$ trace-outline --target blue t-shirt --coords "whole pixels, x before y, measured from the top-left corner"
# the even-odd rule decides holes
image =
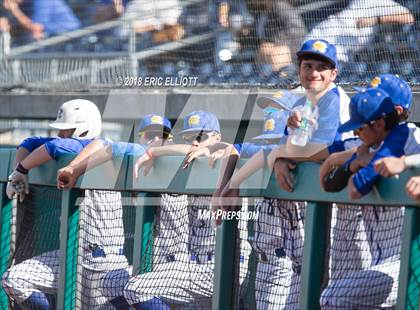
[[[310,142],[317,143],[324,143],[328,145],[332,144],[336,140],[341,140],[341,135],[337,131],[340,124],[340,97],[339,92],[337,87],[334,87],[321,97],[317,104],[319,114],[318,123],[318,128],[314,131]],[[306,101],[306,95],[297,101],[293,107],[294,108],[305,105]],[[287,136],[282,139],[282,143],[285,144],[287,140]]]
[[[265,144],[251,143],[245,142],[241,144],[234,144],[235,149],[237,150],[240,155],[241,158],[249,158],[253,156],[260,151],[264,151],[264,154],[267,155],[271,152],[272,149],[276,148],[279,144]]]
[[[48,154],[54,159],[58,158],[64,154],[76,154],[80,153],[83,149],[85,147],[90,143],[91,143],[93,139],[88,139],[66,138],[55,138],[45,143],[44,146]]]
[[[413,149],[410,144],[415,142],[410,141],[410,129],[408,124],[404,123],[395,127],[388,135],[383,142],[382,146],[381,146],[367,166],[362,168],[353,175],[353,183],[360,194],[364,195],[370,192],[372,188],[381,176],[374,170],[374,163],[381,158],[390,157],[400,157],[406,154],[406,149]],[[356,154],[355,153],[348,162],[349,163],[356,158]]]
[[[30,152],[32,152],[40,146],[45,144],[47,142],[58,138],[56,137],[30,137],[23,140],[23,142],[18,146],[24,148]]]
[[[74,30],[79,29],[81,25],[80,22],[73,12],[71,8],[67,5],[65,1],[61,0],[33,0],[32,7],[32,16],[31,18],[34,23],[38,23],[44,25],[44,30],[47,36],[60,34],[66,32]]]

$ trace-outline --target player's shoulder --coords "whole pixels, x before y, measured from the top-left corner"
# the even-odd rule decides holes
[[[137,156],[144,154],[146,150],[146,147],[142,145],[136,143],[124,142],[114,142],[110,145],[112,145],[112,152],[114,156],[123,155],[139,155]]]

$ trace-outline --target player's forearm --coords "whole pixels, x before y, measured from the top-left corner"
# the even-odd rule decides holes
[[[190,145],[180,144],[175,144],[171,145],[167,145],[159,147],[153,147],[147,150],[154,157],[156,157],[168,155],[185,155],[191,150],[191,146]]]
[[[22,162],[30,153],[27,149],[23,147],[19,147],[16,152],[16,154],[14,162],[14,167],[16,167],[18,163]]]
[[[391,15],[386,15],[378,17],[377,20],[378,24],[389,24],[393,23],[404,24],[410,24],[414,23],[414,17],[407,9],[406,13]]]
[[[348,192],[350,199],[354,200],[359,199],[363,196],[358,190],[354,184],[353,179],[353,177],[352,176],[349,180],[348,185]]]
[[[310,160],[315,161],[322,161],[326,159],[330,154],[327,147],[311,157],[310,156]]]
[[[28,170],[29,170],[45,163],[53,159],[49,154],[46,149],[45,146],[40,146],[30,154],[23,160],[20,162],[23,167]]]
[[[222,190],[229,181],[231,178],[234,172],[239,156],[236,151],[236,150],[233,146],[226,148],[224,156],[221,162],[220,173],[219,178],[217,184],[217,189]]]
[[[230,146],[232,146],[232,144],[227,143],[223,142],[219,142],[212,145],[207,146],[210,152],[211,153],[215,152],[221,149],[225,149]]]
[[[80,161],[76,164],[72,166],[74,170],[75,175],[78,177],[83,174],[97,166],[102,164],[112,159],[112,147],[113,146],[109,145],[101,148],[89,156]]]
[[[101,149],[105,147],[104,146],[101,140],[94,140],[85,147],[69,164],[69,166],[74,167]]]
[[[239,187],[240,184],[249,177],[251,176],[260,169],[264,168],[265,163],[263,151],[260,151],[248,160],[233,176],[231,180],[231,186],[235,187]]]

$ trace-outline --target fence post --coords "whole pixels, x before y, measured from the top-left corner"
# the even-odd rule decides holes
[[[411,269],[414,257],[411,257],[412,246],[416,238],[420,232],[420,209],[417,207],[406,207],[404,214],[404,218],[402,230],[401,241],[400,267],[398,288],[397,309],[418,309],[419,296],[418,294],[419,290],[414,287],[410,287],[410,276],[412,273]],[[417,292],[417,295],[412,298],[413,292],[411,291]],[[409,302],[414,298],[415,305]]]
[[[234,266],[236,243],[237,225],[239,220],[235,219],[230,220],[224,220],[222,224],[217,228],[216,235],[216,241],[214,277],[214,291],[212,301],[212,309],[216,310],[219,309],[224,309],[226,310],[233,309],[233,304],[234,298],[233,294],[234,288],[234,277],[235,273]]]
[[[326,237],[327,229],[329,229],[328,216],[330,205],[326,203],[308,203],[305,216],[304,235],[304,244],[301,274],[300,295],[299,308],[304,309],[311,310],[320,308],[320,298],[324,267],[324,259],[326,247]]]
[[[153,234],[155,211],[155,200],[160,198],[160,194],[154,193],[138,193],[136,207],[136,214],[133,252],[133,275],[134,275],[152,271],[153,251]]]
[[[8,199],[5,193],[6,183],[0,183],[0,205],[1,209],[0,220],[0,237],[1,235],[0,244],[0,277],[6,272],[9,266],[10,260],[11,240],[11,236],[12,214],[13,205],[12,201]],[[3,288],[1,286],[0,293],[0,309],[8,309],[8,298]]]
[[[75,202],[82,192],[78,189],[64,190],[62,196],[61,214],[60,235],[60,270],[58,284],[57,309],[74,309],[76,300],[76,286],[78,251],[78,229],[79,209]]]

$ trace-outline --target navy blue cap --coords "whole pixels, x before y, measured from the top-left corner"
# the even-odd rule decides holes
[[[338,128],[339,133],[355,130],[370,122],[386,115],[395,110],[394,105],[389,95],[384,90],[377,88],[370,88],[356,94],[351,98],[350,107],[350,120],[345,123]]]
[[[165,117],[157,114],[148,114],[141,120],[138,126],[138,132],[142,132],[146,130],[156,129],[157,130],[162,130],[170,132],[172,128],[170,121]]]
[[[263,130],[263,134],[252,138],[258,140],[265,139],[275,139],[283,137],[289,113],[285,111],[278,111],[276,112],[272,112],[266,115],[265,114],[265,118]]]
[[[192,132],[201,132],[199,131],[208,132],[212,132],[212,131],[220,133],[220,127],[219,122],[216,116],[212,113],[205,111],[193,111],[184,118],[183,129],[181,132],[179,132],[180,135]]]
[[[391,98],[394,104],[394,105],[403,107],[405,109],[409,109],[411,105],[413,96],[412,94],[411,87],[402,79],[399,76],[391,74],[381,74],[381,75],[374,77],[371,81],[369,85],[370,88],[379,88],[385,90]],[[363,91],[367,88],[357,87],[353,87],[358,91]]]
[[[315,55],[320,56],[324,58],[329,62],[336,68],[338,68],[338,64],[337,53],[336,47],[327,41],[322,39],[317,39],[313,40],[308,40],[304,42],[300,50],[296,54],[298,58],[307,55]]]
[[[257,105],[261,108],[263,109],[270,105],[279,109],[279,110],[283,110],[291,111],[293,107],[297,100],[301,98],[300,96],[296,95],[289,91],[283,90],[284,91],[279,91],[275,93],[270,97],[262,96],[264,97],[259,97],[257,100]]]

